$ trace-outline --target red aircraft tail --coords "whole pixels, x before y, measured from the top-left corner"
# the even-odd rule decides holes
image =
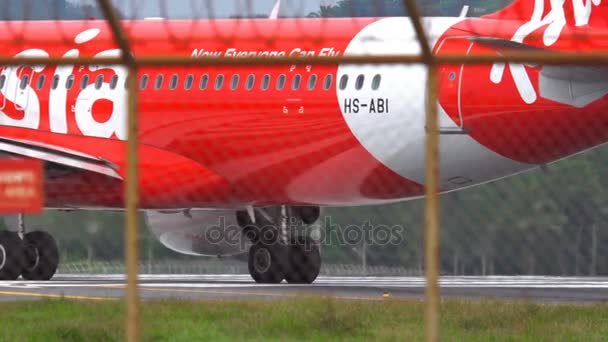
[[[503,9],[491,14],[484,16],[484,18],[492,19],[513,20],[524,20],[528,21],[535,20],[542,20],[550,14],[555,15],[554,20],[558,20],[563,11],[567,24],[571,25],[582,26],[587,25],[599,27],[608,27],[608,0],[516,0],[508,6]]]

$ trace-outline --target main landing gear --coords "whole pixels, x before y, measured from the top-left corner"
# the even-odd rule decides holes
[[[313,243],[297,243],[283,244],[278,242],[270,243],[260,242],[254,243],[249,252],[249,258],[248,263],[249,273],[256,282],[261,283],[280,283],[284,278],[288,283],[303,284],[310,284],[316,279],[320,271],[321,261],[319,246]]]
[[[288,283],[305,284],[310,284],[317,278],[321,265],[321,257],[318,243],[305,236],[293,231],[289,224],[297,220],[286,207],[280,207],[281,212],[272,216],[272,210],[258,209],[255,213],[256,223],[252,221],[250,217],[246,217],[247,213],[239,213],[239,221],[244,228],[244,233],[253,243],[248,256],[248,269],[251,276],[257,283],[280,283],[284,278]]]
[[[23,215],[19,215],[19,232],[3,231],[0,232],[0,280],[16,280],[20,275],[26,280],[50,280],[56,272],[59,261],[59,255],[57,245],[53,237],[46,232],[40,231],[26,232],[23,219]]]

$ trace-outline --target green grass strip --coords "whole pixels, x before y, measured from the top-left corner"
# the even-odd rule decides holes
[[[262,300],[205,300],[201,301],[169,300],[142,302],[142,340],[147,341],[196,341],[207,340],[220,341],[251,340],[277,341],[294,340],[302,341],[339,340],[360,341],[383,340],[403,340],[414,341],[423,339],[423,303],[419,301],[407,301],[390,299],[376,301],[303,297],[299,298]],[[572,340],[599,341],[608,339],[608,305],[553,305],[479,300],[475,301],[446,301],[442,306],[442,339],[448,341],[553,341]],[[37,300],[0,303],[0,341],[115,341],[124,339],[124,303],[120,301],[77,301],[58,299]]]

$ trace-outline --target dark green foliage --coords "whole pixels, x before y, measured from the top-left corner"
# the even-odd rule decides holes
[[[603,147],[548,166],[548,172],[537,170],[484,185],[441,196],[442,271],[447,274],[530,274],[579,275],[608,274],[608,196],[606,192],[608,185],[608,149]],[[336,209],[326,212],[333,217],[333,223],[352,224],[370,220],[375,224],[404,224],[405,240],[400,246],[372,246],[368,248],[367,262],[371,265],[398,265],[412,269],[420,268],[422,260],[422,236],[424,205],[422,199],[394,205],[362,208]],[[336,247],[326,254],[342,262],[361,262],[361,258],[348,247]]]
[[[322,5],[318,11],[310,13],[308,17],[372,17],[401,16],[408,15],[404,5],[404,1],[398,0],[340,0],[336,5],[330,6]],[[431,0],[417,2],[423,16],[457,16],[460,12],[464,5],[470,5],[470,16],[478,16],[483,14],[490,13],[504,7],[512,1],[505,0],[491,0],[487,1],[475,0],[471,1],[455,0]]]
[[[2,0],[0,3],[0,20],[47,20],[64,19],[68,20],[87,19],[93,17],[101,19],[103,16],[100,10],[94,2],[88,3],[76,3],[64,0]]]

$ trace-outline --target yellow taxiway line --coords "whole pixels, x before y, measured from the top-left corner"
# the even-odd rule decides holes
[[[41,293],[29,292],[7,291],[0,291],[0,295],[13,296],[35,297],[44,298],[64,299],[83,300],[92,300],[99,301],[116,300],[120,298],[107,297],[89,296],[69,295],[57,294]]]
[[[172,292],[183,293],[196,293],[207,294],[230,295],[252,296],[273,297],[282,297],[286,298],[302,296],[307,296],[318,297],[329,296],[339,300],[339,299],[346,300],[360,300],[381,301],[390,297],[385,295],[376,297],[343,296],[333,296],[330,294],[322,294],[302,292],[296,293],[279,293],[267,292],[235,291],[210,290],[196,289],[181,289],[140,287],[140,291]]]
[[[349,300],[355,300],[380,301],[385,300],[390,297],[385,294],[381,296],[375,297],[341,296],[333,296],[330,294],[318,294],[302,292],[298,293],[257,292],[247,291],[234,291],[203,289],[189,289],[167,288],[139,287],[140,291],[160,292],[171,293],[213,294],[217,295],[250,296],[286,298],[301,296],[332,296],[336,299]],[[72,295],[45,293],[10,291],[0,291],[0,295],[45,298],[61,299],[80,300],[105,301],[114,300],[124,300],[124,297],[112,297],[92,296]],[[109,288],[124,289],[123,285],[102,285],[97,288]]]

